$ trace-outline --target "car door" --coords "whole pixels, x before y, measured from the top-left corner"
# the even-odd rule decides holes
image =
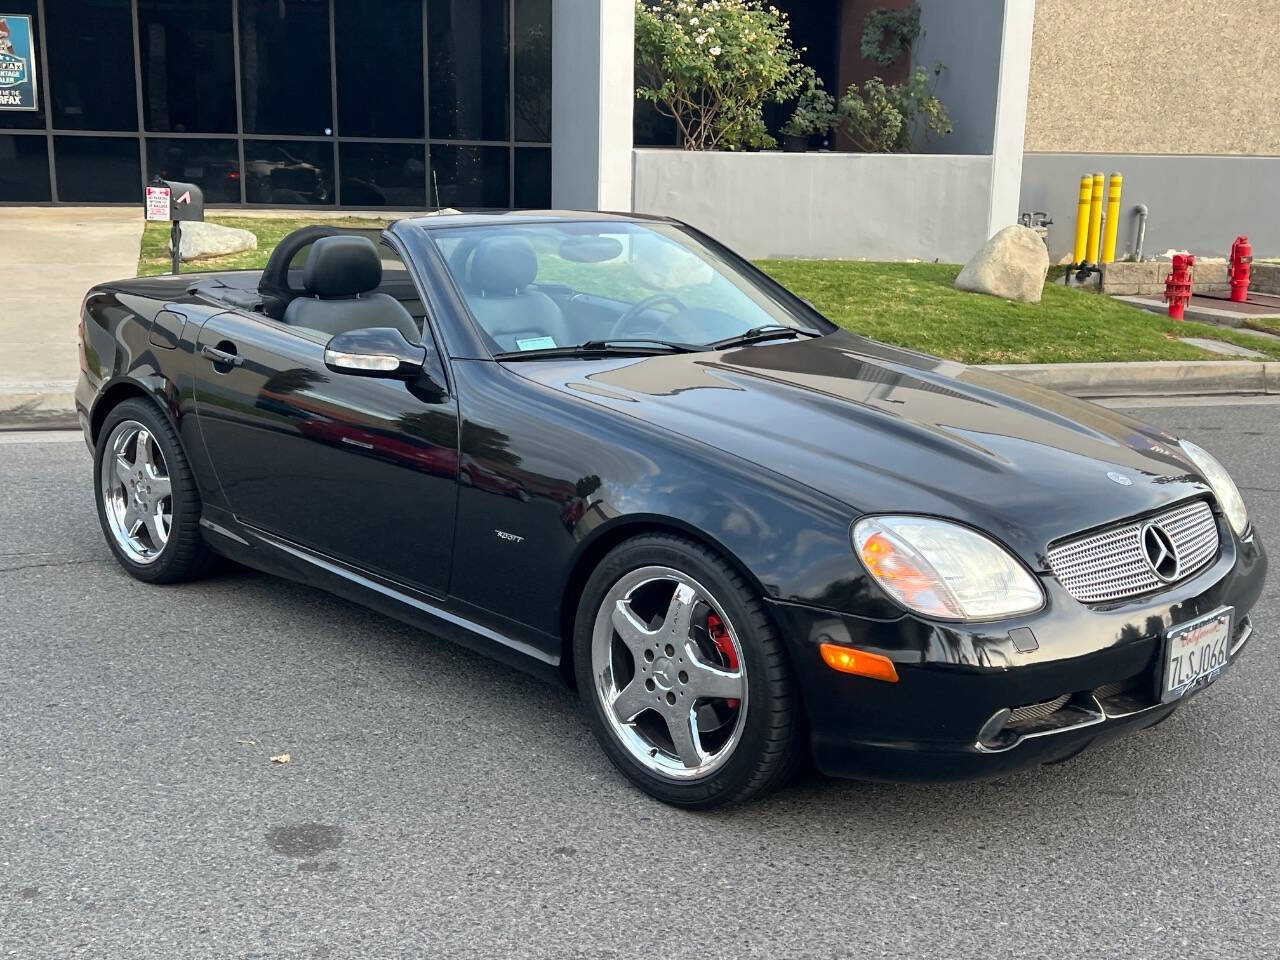
[[[208,319],[200,329],[196,345],[194,388],[198,419],[209,458],[231,511],[242,522],[371,573],[438,595],[447,593],[456,507],[458,412],[456,400],[399,380],[353,376],[331,371],[324,365],[324,343],[319,337],[256,315],[227,312]]]

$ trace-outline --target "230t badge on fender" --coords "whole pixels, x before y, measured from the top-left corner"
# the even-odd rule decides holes
[[[639,787],[673,805],[704,807],[750,799],[778,785],[805,758],[830,774],[896,780],[990,776],[1070,756],[1094,741],[1157,723],[1241,656],[1266,573],[1266,555],[1238,491],[1222,465],[1200,447],[1108,410],[980,370],[878,343],[842,330],[716,241],[672,220],[595,213],[436,215],[398,222],[383,232],[309,226],[283,239],[264,270],[121,281],[93,287],[84,301],[77,408],[91,450],[101,528],[122,567],[144,582],[177,582],[207,573],[216,555],[322,587],[578,689],[588,723],[615,766]]]

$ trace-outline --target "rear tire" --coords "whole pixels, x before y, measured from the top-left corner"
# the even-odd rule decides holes
[[[101,428],[95,456],[95,495],[99,519],[108,544],[120,565],[138,580],[153,584],[181,582],[203,576],[213,567],[214,555],[203,541],[199,528],[202,506],[195,480],[175,429],[153,403],[134,397],[110,410]]]
[[[748,801],[768,792],[787,780],[803,750],[803,727],[799,695],[788,657],[757,594],[735,568],[705,546],[676,535],[652,534],[624,542],[606,556],[586,583],[575,621],[574,652],[579,691],[588,723],[610,759],[638,788],[667,803],[686,808],[708,808]]]

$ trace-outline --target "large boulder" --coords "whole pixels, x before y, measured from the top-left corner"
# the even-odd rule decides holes
[[[956,289],[983,293],[1009,300],[1031,303],[1040,303],[1049,266],[1048,251],[1042,239],[1033,229],[1020,225],[1011,225],[996,233],[964,267],[955,281]]]
[[[219,257],[257,249],[258,243],[256,235],[247,230],[223,226],[212,222],[194,221],[181,223],[180,257],[182,261],[187,261]],[[172,238],[166,244],[166,251],[172,256]]]

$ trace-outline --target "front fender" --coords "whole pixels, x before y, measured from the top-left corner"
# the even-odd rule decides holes
[[[549,639],[563,635],[563,601],[606,549],[627,533],[656,528],[682,531],[720,551],[743,571],[767,598],[848,610],[867,587],[848,538],[851,508],[811,488],[667,430],[528,380],[490,361],[453,360],[462,407],[458,524],[450,594],[466,603],[528,626]]]

